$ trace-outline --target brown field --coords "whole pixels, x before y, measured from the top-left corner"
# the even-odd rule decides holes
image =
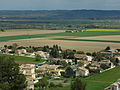
[[[16,31],[18,30],[8,30],[5,32],[0,32],[0,36],[11,36],[22,35],[26,35],[39,34],[51,33],[55,33],[64,32],[64,30],[32,30],[34,29],[29,30],[25,30],[21,29],[21,30]]]
[[[97,40],[109,40],[116,41],[120,41],[120,35],[112,35],[108,36],[100,36],[88,37],[82,37],[72,38],[75,39],[84,39]]]
[[[108,46],[109,46],[114,49],[119,48],[120,48],[120,43],[116,43],[104,42],[99,42],[83,41],[73,41],[57,40],[51,40],[49,39],[56,38],[64,38],[79,39],[83,39],[98,40],[107,40],[120,41],[120,35],[113,35],[109,36],[100,36],[88,37],[84,37],[68,36],[57,36],[49,37],[41,38],[27,39],[15,40],[4,42],[0,42],[0,46],[7,45],[13,45],[11,44],[16,43],[20,46],[42,46],[46,45],[53,46],[54,44],[58,44],[59,45],[64,49],[72,49],[84,51],[88,52],[92,52],[101,50]],[[14,32],[14,30],[12,31],[13,30],[5,32],[0,32],[0,36],[8,36],[23,35],[40,34],[51,33],[55,33],[64,32],[64,30],[20,30],[22,31],[18,30],[20,31],[15,30]]]
[[[5,42],[1,42],[1,45],[6,45],[4,44],[11,45],[14,43],[16,43],[20,46],[42,46],[47,45],[51,46],[55,44],[61,45],[60,46],[64,49],[72,49],[84,51],[88,52],[92,52],[101,50],[108,46],[112,47],[113,49],[120,48],[120,43],[116,43],[102,42],[97,42],[83,41],[71,41],[57,40],[49,40],[46,38],[40,38],[42,39],[38,38],[34,38],[36,39],[30,39],[16,40]]]

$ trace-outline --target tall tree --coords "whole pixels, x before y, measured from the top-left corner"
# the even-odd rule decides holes
[[[111,50],[110,46],[107,46],[105,50]]]
[[[82,82],[80,78],[74,78],[76,79],[72,81],[71,84],[71,90],[85,90],[86,84],[85,82]]]
[[[35,60],[36,61],[40,61],[41,60],[41,56],[37,54],[36,53]]]
[[[45,90],[48,86],[49,83],[46,78],[41,78],[43,79],[39,79],[39,81],[34,85],[41,90]]]
[[[72,68],[71,67],[67,67],[65,71],[66,72],[66,76],[71,77],[73,77],[75,74]]]
[[[1,55],[0,58],[0,90],[24,90],[22,89],[26,88],[27,85],[25,76],[19,72],[19,65],[14,62],[14,58],[9,57]]]

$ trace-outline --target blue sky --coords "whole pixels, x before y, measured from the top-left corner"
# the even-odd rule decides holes
[[[65,10],[81,9],[92,9],[107,10],[120,10],[120,0],[0,0],[0,10],[62,10],[67,9]]]

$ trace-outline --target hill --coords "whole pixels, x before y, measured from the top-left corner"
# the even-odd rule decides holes
[[[0,19],[6,19],[4,18],[9,19],[62,19],[60,18],[65,19],[86,19],[95,20],[93,19],[98,20],[113,19],[120,19],[120,10],[32,10],[34,11],[30,10],[18,11],[8,10],[10,11],[6,10],[1,10],[0,13]]]

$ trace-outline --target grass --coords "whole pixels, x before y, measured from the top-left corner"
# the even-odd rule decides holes
[[[118,66],[114,68],[105,72],[99,74],[95,74],[85,78],[82,78],[82,82],[83,81],[87,83],[86,90],[105,90],[103,89],[109,86],[109,85],[116,81],[120,78],[120,66]],[[66,86],[59,88],[56,89],[58,90],[70,90],[70,85],[66,85]],[[70,81],[69,82],[70,84]]]
[[[71,33],[64,32],[60,33],[56,33],[42,34],[28,35],[24,35],[10,36],[6,36],[0,37],[0,42],[8,41],[12,40],[25,39],[38,38],[48,37],[57,36],[70,36],[81,37],[85,37],[96,36],[100,36],[113,35],[120,35],[120,33],[118,32],[81,32]]]
[[[35,58],[28,57],[20,56],[8,55],[5,56],[12,57],[15,59],[15,62],[23,62],[34,63],[38,64],[36,63],[41,63],[45,61],[46,60],[42,59],[39,61],[35,61]]]
[[[71,39],[61,38],[57,38],[53,40],[61,40],[74,41],[86,41],[99,42],[107,42],[116,43],[120,43],[120,41],[116,41],[108,40],[95,40],[83,39]]]
[[[85,31],[120,31],[120,29],[88,29]]]
[[[118,79],[120,78],[120,66],[119,66],[115,67],[115,68],[108,71],[104,72],[100,74],[96,74],[91,76],[84,79],[83,80],[87,82],[87,85],[86,90],[104,90],[104,88],[105,88],[114,82]]]

